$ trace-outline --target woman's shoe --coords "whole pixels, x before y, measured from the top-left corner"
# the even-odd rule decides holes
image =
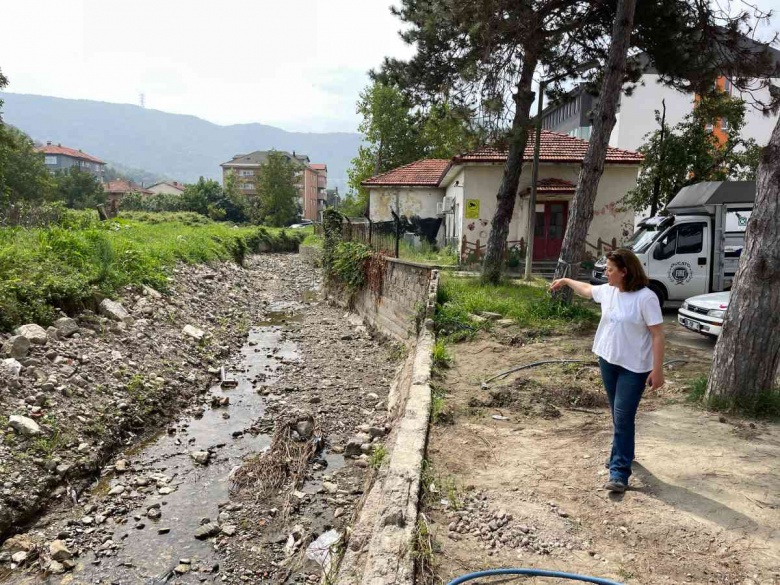
[[[624,493],[627,489],[628,486],[624,483],[622,481],[618,480],[611,479],[604,485],[604,489],[614,493]]]

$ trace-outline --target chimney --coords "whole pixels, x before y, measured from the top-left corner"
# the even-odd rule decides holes
[[[51,141],[47,141],[47,146],[51,146],[52,142]]]

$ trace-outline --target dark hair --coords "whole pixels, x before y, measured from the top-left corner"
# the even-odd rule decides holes
[[[649,282],[640,260],[637,257],[632,251],[624,248],[620,248],[607,253],[606,258],[611,261],[620,269],[625,269],[626,272],[623,284],[623,290],[627,292],[634,292],[648,286]]]

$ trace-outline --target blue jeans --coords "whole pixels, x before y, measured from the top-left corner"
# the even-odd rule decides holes
[[[650,372],[642,373],[635,373],[620,366],[614,365],[599,357],[599,362],[602,378],[608,397],[613,420],[613,441],[610,459],[610,480],[616,480],[627,484],[631,473],[631,467],[635,452],[635,418],[642,395]]]

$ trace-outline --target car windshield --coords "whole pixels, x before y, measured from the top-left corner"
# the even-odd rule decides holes
[[[644,253],[648,248],[662,232],[664,230],[660,230],[655,226],[642,226],[634,235],[626,247],[636,253]]]

